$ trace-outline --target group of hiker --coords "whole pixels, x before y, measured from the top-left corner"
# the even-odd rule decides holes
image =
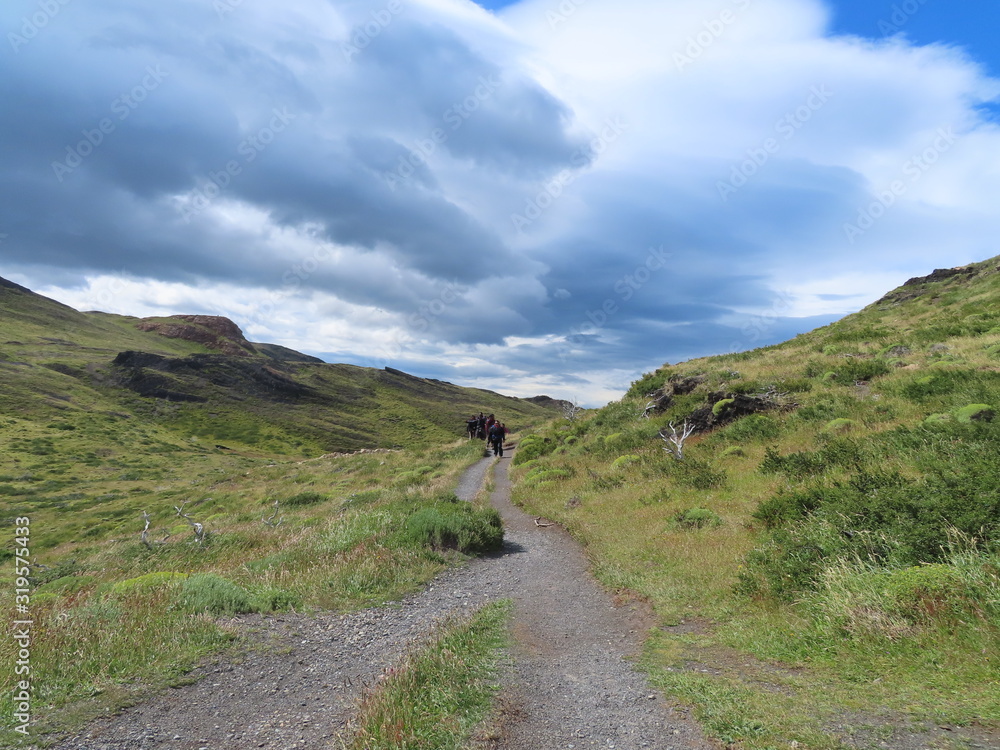
[[[467,422],[467,430],[469,439],[481,439],[486,440],[493,451],[494,456],[503,456],[504,442],[510,430],[492,414],[485,416],[481,411],[478,416],[472,416]]]

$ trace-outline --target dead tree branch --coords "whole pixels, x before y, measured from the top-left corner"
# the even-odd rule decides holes
[[[573,401],[563,403],[562,408],[563,415],[569,422],[574,422],[582,411],[584,411],[583,407],[579,406],[578,402],[574,399]]]
[[[195,539],[199,546],[203,546],[205,541],[206,533],[203,524],[194,520],[182,511],[187,502],[181,504],[181,506],[174,506],[178,516],[184,518],[191,526],[194,533]]]
[[[149,531],[152,518],[148,512],[144,511],[143,514],[145,525],[140,538],[141,543],[149,549],[153,549],[153,544],[164,544],[171,535],[169,531],[160,539],[152,542],[149,537]]]
[[[683,455],[684,445],[686,441],[695,431],[695,426],[688,423],[687,419],[682,423],[680,434],[672,420],[668,425],[671,433],[667,436],[665,428],[659,431],[659,435],[666,444],[663,449],[669,454],[673,456],[679,461],[683,461]]]
[[[267,526],[273,528],[280,526],[284,519],[283,517],[276,522],[274,520],[278,514],[279,504],[279,499],[276,497],[274,504],[274,510],[270,517],[262,517],[262,522]]]

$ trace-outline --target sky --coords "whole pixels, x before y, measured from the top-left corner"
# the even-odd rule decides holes
[[[77,308],[132,315],[211,314],[232,317],[251,340],[278,343],[336,362],[383,367],[520,396],[546,394],[594,407],[620,397],[633,380],[664,363],[774,344],[858,310],[910,277],[1000,255],[1000,50],[992,39],[1000,21],[1000,1],[650,0],[526,0],[478,5],[468,0],[178,0],[4,0],[0,16],[0,275]]]

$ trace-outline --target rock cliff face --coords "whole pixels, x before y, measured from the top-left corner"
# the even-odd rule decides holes
[[[154,332],[169,338],[182,339],[198,343],[227,355],[245,357],[251,357],[259,355],[252,344],[246,339],[238,326],[230,319],[220,316],[192,315],[178,315],[168,318],[147,318],[136,324],[140,330]]]

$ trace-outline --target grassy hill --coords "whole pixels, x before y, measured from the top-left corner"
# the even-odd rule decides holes
[[[483,443],[464,440],[464,421],[471,413],[494,412],[515,430],[551,418],[556,408],[399,372],[325,363],[280,346],[250,343],[230,320],[203,316],[139,319],[100,313],[83,313],[0,279],[0,494],[2,586],[15,590],[16,528],[28,529],[24,547],[30,550],[30,616],[34,623],[31,662],[35,712],[41,730],[58,728],[136,699],[144,691],[175,682],[203,656],[231,643],[235,636],[216,617],[235,612],[312,608],[349,609],[397,597],[421,584],[460,556],[496,546],[502,532],[495,512],[456,501],[450,490],[461,470],[483,455]],[[0,679],[0,714],[11,716],[16,675],[11,668]],[[7,598],[1,622],[9,633],[19,615]],[[14,664],[16,643],[0,641],[0,662]],[[12,746],[24,737],[0,728],[0,746]]]
[[[535,513],[559,520],[587,544],[603,581],[649,599],[663,624],[649,641],[645,662],[655,683],[691,705],[715,736],[740,748],[900,747],[1000,747],[1000,419],[1000,258],[912,280],[856,314],[777,346],[664,366],[637,381],[622,400],[572,422],[563,420],[521,442],[515,498]]]
[[[309,455],[377,447],[410,446],[447,441],[459,435],[469,414],[481,411],[501,413],[516,427],[552,414],[536,403],[416,377],[388,368],[384,370],[329,364],[282,347],[249,343],[229,320],[205,316],[141,319],[98,313],[82,313],[0,279],[0,416],[26,416],[30,421],[59,420],[65,423],[102,413],[171,433],[175,439],[266,453]]]

